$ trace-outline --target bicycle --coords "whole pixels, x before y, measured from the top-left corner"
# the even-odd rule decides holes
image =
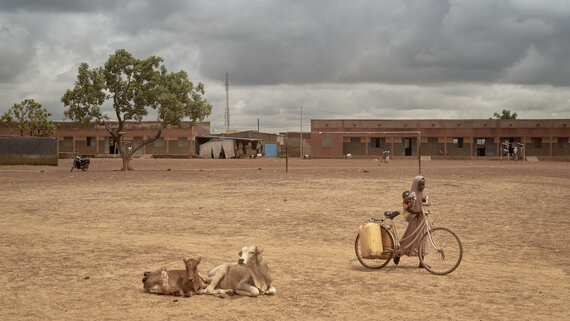
[[[451,273],[458,267],[462,260],[463,250],[461,242],[455,233],[448,229],[443,227],[432,227],[427,218],[430,212],[423,207],[428,204],[423,202],[422,207],[422,221],[416,230],[408,237],[413,239],[405,249],[401,245],[401,241],[398,236],[396,225],[393,219],[401,213],[398,211],[388,211],[383,214],[387,220],[371,218],[365,221],[365,223],[374,223],[379,224],[382,235],[383,251],[382,255],[372,258],[363,258],[361,254],[360,238],[360,234],[357,235],[355,242],[355,249],[356,255],[361,264],[366,267],[372,269],[379,269],[385,266],[396,256],[402,256],[420,236],[421,240],[417,249],[421,265],[429,272],[438,275],[445,275]],[[428,251],[422,251],[422,246],[427,243]],[[383,243],[387,241],[388,245]],[[424,233],[420,234],[423,229]]]

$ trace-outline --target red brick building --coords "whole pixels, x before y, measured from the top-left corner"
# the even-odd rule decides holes
[[[389,149],[392,157],[415,157],[419,154],[439,158],[461,159],[484,158],[500,158],[503,153],[503,143],[507,142],[506,146],[522,145],[526,156],[536,156],[542,159],[569,159],[570,119],[540,119],[510,120],[488,119],[464,120],[355,120],[313,119],[311,123],[311,149],[312,157],[330,158],[343,156],[350,153],[353,157],[378,158],[385,149]]]
[[[70,122],[56,122],[57,128],[53,137],[58,138],[60,158],[76,153],[96,157],[104,157],[118,153],[115,141],[102,125],[91,124],[86,127]],[[136,154],[173,155],[188,155],[197,154],[196,136],[210,135],[210,122],[183,122],[182,127],[169,127],[163,130],[160,138],[138,150]],[[142,122],[129,122],[125,124],[124,144],[143,142],[146,137],[153,136],[157,133],[159,122],[144,121]],[[0,135],[20,135],[19,130],[15,128],[0,127]]]

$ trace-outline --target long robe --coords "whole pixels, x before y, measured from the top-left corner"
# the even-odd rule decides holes
[[[406,230],[400,241],[405,255],[412,256],[418,256],[418,249],[420,244],[420,240],[424,233],[424,229],[420,228],[417,232],[416,230],[422,223],[424,218],[422,212],[422,200],[424,197],[424,191],[418,191],[418,182],[425,178],[422,176],[416,176],[413,181],[411,191],[416,194],[416,200],[409,208],[415,213],[412,218],[408,218],[408,225]],[[427,245],[425,241],[422,245],[422,255],[427,255]]]

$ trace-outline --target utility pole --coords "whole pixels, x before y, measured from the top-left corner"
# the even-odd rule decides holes
[[[230,127],[230,122],[229,103],[229,75],[230,74],[226,73],[225,88],[226,86],[226,108],[224,117],[226,132],[228,132]]]
[[[286,161],[285,159],[286,165],[286,173],[288,173],[288,132],[286,132],[285,137],[285,155]]]
[[[303,144],[302,133],[303,129],[302,120],[302,114],[303,108],[301,104],[300,109],[300,158],[303,159]]]

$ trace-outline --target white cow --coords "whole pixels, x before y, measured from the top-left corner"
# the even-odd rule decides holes
[[[208,275],[205,281],[208,284],[204,292],[206,294],[216,295],[222,297],[228,297],[233,294],[243,295],[255,297],[261,294],[272,295],[276,294],[276,289],[270,284],[273,280],[267,262],[262,254],[263,250],[259,249],[254,245],[243,247],[239,254],[240,257],[236,263],[225,263],[211,270]]]

